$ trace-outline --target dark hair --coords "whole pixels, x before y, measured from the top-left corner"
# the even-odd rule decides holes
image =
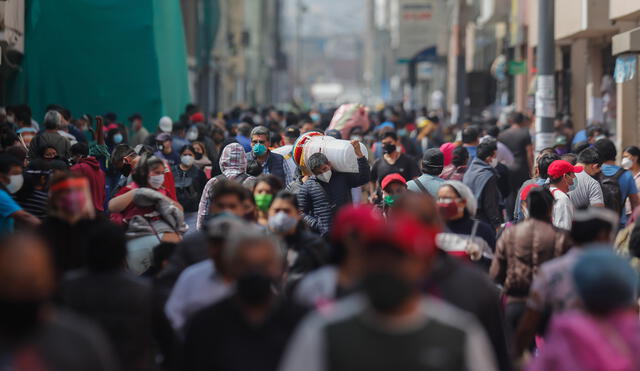
[[[15,157],[15,158],[19,160],[21,164],[24,163],[25,160],[27,156],[27,150],[22,146],[9,146],[5,151],[5,153]]]
[[[509,116],[510,120],[517,124],[520,124],[524,122],[525,120],[525,116],[524,114],[520,112],[514,111]]]
[[[611,140],[607,139],[599,139],[594,143],[593,147],[597,150],[599,155],[602,162],[615,161],[617,152],[615,145]]]
[[[467,149],[463,146],[458,146],[453,150],[452,155],[452,164],[457,167],[462,166],[467,164],[469,159],[469,154]]]
[[[580,163],[589,165],[590,164],[601,164],[600,157],[596,149],[590,147],[585,149],[578,154],[578,162]]]
[[[154,276],[159,273],[162,269],[162,265],[164,261],[169,259],[173,254],[177,246],[177,243],[167,242],[162,242],[153,249],[153,254],[151,266],[149,268],[145,273],[145,276]]]
[[[602,232],[609,234],[612,229],[612,225],[604,220],[595,218],[584,221],[573,221],[571,232],[571,237],[575,244],[580,245],[587,244],[595,241]]]
[[[587,129],[587,137],[591,137],[596,136],[597,132],[598,133],[605,135],[607,138],[609,135],[609,133],[607,129],[603,127],[599,126],[592,126],[588,128]]]
[[[125,157],[126,157],[136,153],[133,148],[126,144],[117,144],[111,154],[111,164],[115,166],[121,165],[121,163]]]
[[[95,226],[91,229],[87,243],[87,266],[90,271],[100,272],[124,269],[124,264],[127,254],[127,242],[125,234],[125,229],[118,225],[105,221],[95,223]]]
[[[257,185],[261,183],[265,183],[268,184],[272,191],[270,192],[274,195],[278,193],[282,190],[283,186],[283,182],[277,177],[271,174],[263,174],[258,177],[256,181],[254,187],[254,191],[257,186]]]
[[[298,200],[297,195],[288,191],[282,191],[278,192],[273,201],[278,200],[283,200],[288,202],[292,204],[295,208],[295,209],[299,209],[299,204]]]
[[[195,154],[196,153],[195,149],[192,144],[188,144],[181,147],[181,148],[179,152],[180,155],[182,155],[184,151],[188,150]]]
[[[153,156],[142,155],[131,175],[134,182],[141,187],[149,187],[148,180],[149,174],[152,168],[159,165],[165,166],[164,162],[160,158]]]
[[[567,161],[568,162],[575,166],[577,162],[577,157],[575,154],[571,153],[567,153],[561,156],[561,160]]]
[[[396,141],[398,140],[398,137],[395,131],[385,131],[387,132],[382,132],[379,136],[381,141],[389,137]]]
[[[82,142],[79,142],[71,146],[70,151],[71,155],[80,155],[85,156],[85,157],[89,155],[89,148],[87,144]]]
[[[551,211],[553,207],[554,199],[552,195],[548,189],[543,187],[537,187],[530,190],[526,200],[528,207],[530,217],[539,220],[551,222]]]
[[[489,126],[486,131],[488,135],[494,138],[496,138],[498,137],[500,133],[500,129],[495,125],[491,126]]]
[[[248,198],[248,194],[246,190],[242,185],[237,182],[230,180],[225,179],[217,181],[211,191],[211,197],[212,201],[219,197],[230,195],[235,195],[240,202],[244,202]]]
[[[633,156],[637,157],[637,163],[640,163],[640,148],[634,145],[633,145],[625,147],[623,152],[626,152]]]
[[[478,145],[477,150],[477,155],[478,159],[484,161],[489,157],[496,153],[497,149],[497,141],[493,140],[486,140],[488,141],[484,141]]]
[[[586,141],[581,141],[574,144],[573,144],[572,148],[572,152],[575,153],[579,153],[583,151],[583,150],[587,148],[591,148],[589,143]]]
[[[13,167],[22,167],[22,163],[15,157],[11,155],[5,153],[1,153],[3,154],[0,154],[0,173],[4,174],[8,174]]]
[[[465,128],[462,133],[462,142],[466,144],[470,144],[476,142],[479,138],[479,133],[478,129],[474,126],[470,126],[466,128]]]
[[[553,153],[551,154],[546,154],[539,157],[538,162],[538,167],[539,177],[542,179],[547,179],[548,177],[548,172],[547,174],[548,168],[552,162],[560,159],[560,158],[557,154]]]
[[[279,133],[272,131],[270,131],[269,139],[271,144],[277,144],[281,143],[282,139],[282,137]]]

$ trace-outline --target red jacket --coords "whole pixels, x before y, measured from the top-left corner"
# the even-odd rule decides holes
[[[106,195],[105,186],[106,188],[105,179],[105,173],[100,167],[99,163],[95,157],[88,157],[82,159],[76,164],[71,167],[71,170],[83,175],[89,180],[91,193],[94,206],[97,211],[104,212],[104,204]]]

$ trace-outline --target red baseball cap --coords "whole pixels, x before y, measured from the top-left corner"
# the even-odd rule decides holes
[[[583,171],[583,166],[574,166],[567,161],[563,160],[557,160],[552,162],[547,171],[548,175],[552,178],[558,178],[569,173],[578,173]]]
[[[453,156],[453,152],[456,147],[456,143],[445,143],[440,146],[440,150],[443,154],[444,158],[444,166],[448,166],[452,161]]]
[[[198,112],[197,112],[190,117],[190,121],[197,123],[202,123],[206,120],[204,120],[204,116],[202,113]]]
[[[354,206],[348,206],[343,208],[338,212],[334,221],[331,237],[333,241],[340,241],[349,235],[355,233],[366,242],[375,240],[384,234],[384,219],[379,211],[374,207],[367,205],[356,205]]]
[[[525,201],[527,198],[530,192],[533,188],[537,188],[540,186],[538,185],[534,183],[535,184],[530,184],[523,188],[523,189],[520,194],[520,199],[521,201]]]
[[[394,182],[399,182],[405,185],[407,184],[407,183],[403,176],[398,173],[394,173],[388,175],[384,177],[381,183],[381,186],[383,190],[391,183]]]
[[[383,233],[373,242],[376,244],[369,247],[378,246],[386,246],[390,248],[399,250],[410,256],[427,259],[433,256],[437,248],[436,241],[436,237],[440,230],[434,227],[428,227],[409,215],[395,213],[383,228]]]

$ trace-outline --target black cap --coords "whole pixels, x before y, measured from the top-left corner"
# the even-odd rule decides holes
[[[439,149],[435,148],[431,148],[426,151],[423,156],[422,161],[423,166],[434,167],[443,167],[444,163],[444,158],[443,154]]]
[[[288,126],[285,130],[285,131],[284,135],[289,138],[298,138],[300,135],[300,129],[294,126]]]

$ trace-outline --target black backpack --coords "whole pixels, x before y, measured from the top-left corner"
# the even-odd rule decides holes
[[[620,178],[625,171],[624,169],[620,168],[616,173],[611,176],[606,176],[602,173],[600,173],[599,182],[602,189],[605,207],[615,212],[616,212],[619,216],[624,206],[624,201],[619,181]]]

